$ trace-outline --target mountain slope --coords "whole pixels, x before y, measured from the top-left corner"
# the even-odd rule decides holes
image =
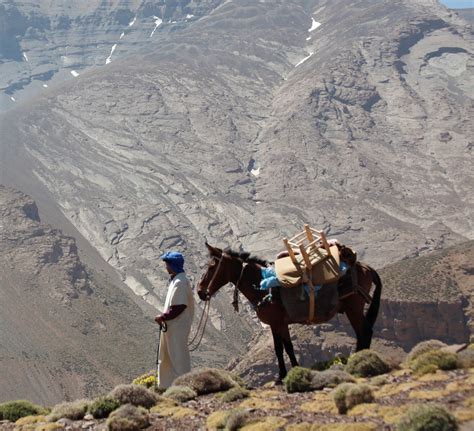
[[[117,272],[130,289],[158,309],[163,305],[166,276],[156,269],[159,255],[168,248],[178,248],[186,253],[188,273],[197,279],[206,261],[204,242],[243,248],[271,259],[281,247],[281,238],[297,232],[305,221],[354,247],[368,263],[380,266],[473,238],[472,167],[472,49],[470,28],[457,16],[433,1],[303,0],[261,2],[247,1],[208,2],[200,18],[173,31],[159,31],[139,53],[87,72],[48,91],[46,95],[5,114],[1,120],[0,181],[30,193],[47,212],[60,219],[63,215]],[[210,331],[224,330],[218,344],[229,347],[237,336],[242,346],[252,331],[251,318],[234,316],[227,290],[213,300]],[[97,17],[113,13],[113,9],[102,9]]]
[[[146,319],[142,311],[127,294],[109,283],[102,275],[90,272],[78,258],[75,241],[41,222],[35,202],[19,192],[0,186],[0,207],[1,219],[0,242],[0,263],[1,271],[0,288],[2,299],[0,303],[0,371],[2,378],[0,397],[2,401],[21,397],[45,403],[95,394],[152,367],[153,362],[154,328],[150,318]]]

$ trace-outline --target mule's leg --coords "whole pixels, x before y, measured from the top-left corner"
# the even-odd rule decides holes
[[[356,351],[370,348],[371,341],[373,332],[371,328],[364,315],[363,301],[359,307],[346,307],[345,311],[348,318],[356,334],[357,340]]]
[[[286,352],[290,360],[292,367],[298,366],[298,363],[294,352],[294,348],[291,339],[290,331],[289,330],[289,326],[287,325],[282,331],[282,338],[285,349]]]
[[[287,373],[286,367],[284,362],[283,351],[283,341],[280,332],[272,328],[272,332],[274,343],[274,347],[278,362],[279,370],[279,378],[276,383],[281,383],[283,379]]]

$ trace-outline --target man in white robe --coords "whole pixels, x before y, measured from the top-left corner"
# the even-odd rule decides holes
[[[188,340],[194,313],[194,301],[192,289],[184,271],[184,259],[181,253],[177,252],[167,252],[159,258],[165,262],[167,271],[170,275],[170,282],[164,308],[164,314],[155,317],[155,321],[159,324],[167,323],[167,331],[161,334],[159,354],[158,387],[163,389],[168,388],[177,377],[190,371],[190,355],[188,347]]]

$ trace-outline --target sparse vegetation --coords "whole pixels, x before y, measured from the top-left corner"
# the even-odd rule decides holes
[[[284,379],[285,390],[289,393],[310,391],[311,389],[312,373],[310,369],[297,366],[292,368]]]
[[[370,377],[384,374],[390,371],[390,368],[386,361],[379,356],[375,351],[367,349],[357,352],[349,357],[345,370],[349,373],[358,377]]]
[[[174,381],[174,385],[191,387],[198,395],[210,393],[225,391],[237,385],[237,384],[228,372],[221,370],[209,368],[205,368],[201,369],[198,369],[179,377]]]
[[[121,403],[117,399],[109,397],[101,397],[94,400],[89,406],[88,411],[93,417],[97,419],[106,418],[115,410],[120,407]]]
[[[378,375],[380,376],[375,376],[375,377],[371,379],[370,384],[376,386],[382,386],[388,383],[388,379],[386,375]]]
[[[348,382],[355,382],[354,378],[351,375],[344,371],[338,370],[327,369],[323,371],[315,371],[301,367],[293,367],[284,380],[285,389],[290,393],[297,392],[304,392],[314,390],[320,390],[327,387],[333,388],[341,383]]]
[[[446,346],[446,344],[436,339],[426,340],[419,343],[411,349],[406,358],[406,362],[409,363],[413,361],[423,354],[433,350],[438,350]]]
[[[325,361],[321,361],[317,362],[312,366],[311,367],[312,370],[321,371],[327,370],[334,366],[340,366],[344,367],[347,364],[348,358],[344,356],[337,356],[332,359]]]
[[[117,399],[121,405],[127,404],[131,404],[135,406],[140,406],[144,407],[148,409],[155,405],[159,398],[159,396],[150,390],[143,386],[132,384],[127,385],[120,385],[115,388],[109,393],[108,397]]]
[[[456,354],[439,350],[431,350],[420,355],[414,360],[410,363],[410,367],[415,373],[420,375],[425,374],[430,372],[434,372],[438,369],[445,370],[450,370],[458,368],[459,362]]]
[[[86,413],[91,402],[88,400],[83,399],[70,402],[65,402],[57,405],[52,409],[51,413],[47,417],[48,422],[54,422],[62,418],[65,418],[73,420],[78,420],[83,419]]]
[[[371,403],[374,399],[371,389],[368,385],[361,384],[347,383],[343,383],[336,388],[333,393],[333,398],[339,413],[344,414],[353,407],[359,404],[364,403]]]
[[[211,414],[207,419],[206,425],[207,429],[212,430],[224,430],[232,431],[237,430],[243,426],[248,418],[248,412],[242,409],[231,409],[233,410],[217,411]]]
[[[236,431],[244,427],[244,425],[248,422],[249,418],[249,413],[242,410],[236,409],[231,412],[228,417],[226,422],[225,431]]]
[[[121,395],[121,401],[111,398],[110,394],[91,401],[83,400],[58,405],[50,415],[30,415],[19,419],[13,426],[20,430],[55,431],[70,425],[72,430],[89,427],[114,431],[137,431],[152,424],[165,429],[192,429],[262,431],[286,429],[298,431],[345,430],[375,431],[383,426],[398,431],[450,431],[461,425],[465,427],[474,419],[472,389],[474,370],[467,368],[446,372],[437,366],[446,367],[445,359],[457,356],[444,350],[429,350],[416,358],[411,364],[420,363],[421,369],[432,368],[437,372],[421,376],[406,368],[368,378],[364,377],[358,378],[338,369],[319,371],[298,367],[292,369],[285,380],[287,390],[277,386],[270,385],[250,390],[241,387],[232,380],[234,386],[213,396],[200,397],[190,386],[171,386],[162,397],[141,385],[122,385],[110,392]],[[407,412],[414,403],[427,403],[423,411],[419,411],[421,406]],[[150,409],[127,402],[120,402],[132,399],[147,406],[152,405]],[[77,421],[73,423],[49,422],[61,418]],[[335,386],[335,390],[329,392],[317,389]],[[303,391],[316,391],[300,395],[287,393]],[[226,402],[229,408],[215,411]],[[197,380],[200,384],[210,378],[206,376]],[[191,397],[195,399],[191,403],[180,404]],[[84,417],[85,408],[93,417]],[[440,403],[440,408],[428,403]]]
[[[320,372],[316,371],[312,371],[311,386],[311,390],[320,390],[324,388],[333,388],[337,386],[342,383],[349,382],[355,382],[354,378],[350,374],[346,372],[341,370],[336,370],[328,369]]]
[[[416,405],[409,409],[401,418],[396,427],[396,431],[454,431],[458,430],[458,426],[456,420],[446,409],[441,406],[431,405]]]
[[[17,400],[0,404],[0,420],[8,420],[14,422],[23,417],[34,415],[42,414],[46,411],[42,407],[25,400]]]
[[[247,398],[249,395],[249,391],[239,386],[236,386],[221,394],[218,394],[221,401],[226,403],[228,402],[232,402],[241,399]]]
[[[112,413],[107,421],[108,430],[113,431],[134,431],[145,428],[149,425],[149,413],[142,407],[138,407],[131,404],[124,404]]]
[[[474,351],[473,344],[472,344],[466,349],[465,349],[458,353],[458,357],[459,365],[462,368],[474,368]]]
[[[197,397],[197,393],[191,388],[186,386],[179,386],[175,385],[177,386],[172,386],[166,390],[163,394],[163,396],[174,400],[180,402],[185,402],[193,399]]]

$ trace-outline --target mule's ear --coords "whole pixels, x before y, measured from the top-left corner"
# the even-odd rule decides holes
[[[213,247],[206,242],[205,244],[211,256],[215,256],[220,257],[223,251],[215,247]]]

